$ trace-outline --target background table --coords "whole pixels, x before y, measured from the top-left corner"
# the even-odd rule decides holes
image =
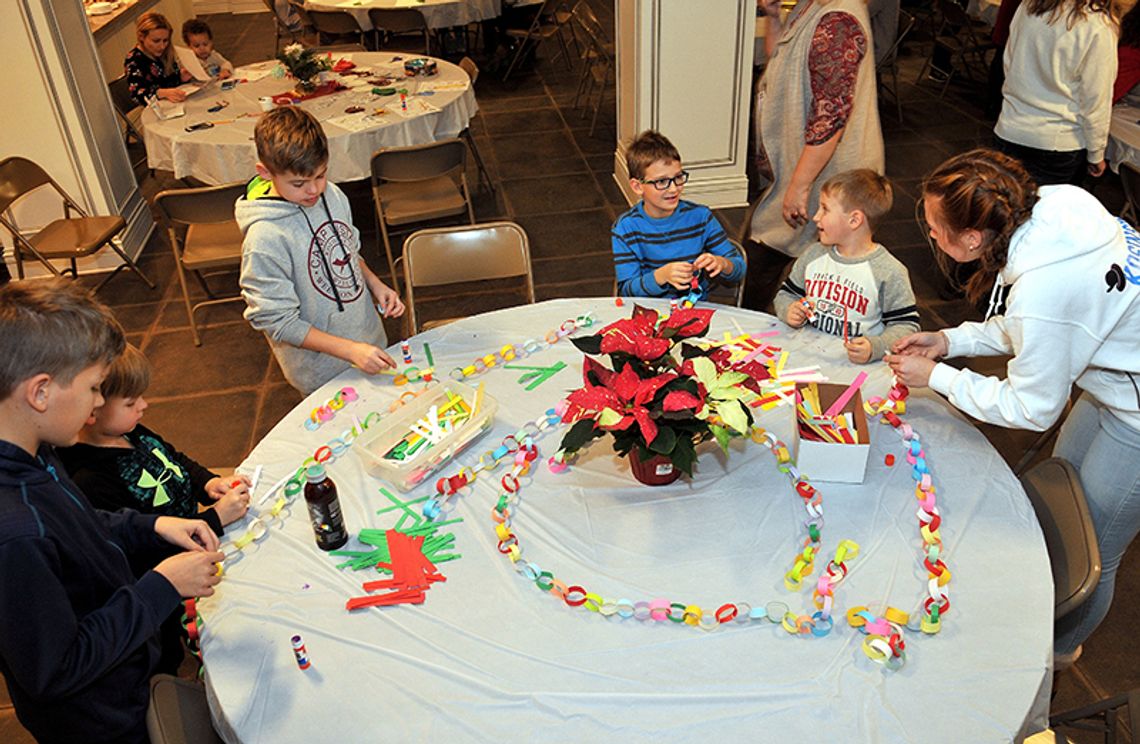
[[[370,156],[379,148],[421,144],[457,136],[477,111],[475,96],[466,73],[455,65],[436,58],[439,73],[431,77],[403,78],[403,61],[392,62],[393,55],[409,59],[416,55],[381,53],[357,53],[340,55],[379,75],[398,78],[390,87],[407,88],[411,104],[420,90],[440,83],[457,85],[456,90],[440,90],[422,99],[441,111],[404,117],[399,114],[399,96],[374,96],[370,85],[308,100],[299,104],[320,119],[329,141],[329,179],[337,183],[370,177]],[[256,161],[253,130],[261,110],[258,99],[292,90],[294,81],[269,75],[253,81],[251,71],[263,72],[277,64],[272,61],[236,70],[235,78],[249,73],[252,82],[242,83],[230,91],[220,91],[215,85],[185,101],[186,116],[161,121],[147,108],[142,119],[149,168],[173,171],[176,178],[192,176],[208,184],[222,184],[251,179]],[[355,132],[331,122],[355,104],[367,109],[362,117],[381,107],[387,111],[375,127]],[[210,129],[187,133],[185,127],[203,121],[222,122]],[[213,114],[206,111],[222,99],[231,105]],[[331,77],[346,82],[367,79],[330,73]]]
[[[432,29],[447,28],[495,18],[501,14],[501,0],[424,0],[420,2],[404,0],[305,0],[305,9],[333,11],[349,11],[364,31],[373,29],[368,11],[373,8],[408,8],[420,11],[423,15],[427,26]]]
[[[1105,157],[1112,170],[1118,172],[1120,163],[1127,162],[1140,167],[1140,107],[1122,102],[1113,107],[1112,115]]]
[[[672,739],[796,741],[836,735],[858,742],[1008,742],[1022,729],[1041,730],[1048,707],[1053,601],[1049,563],[1035,515],[1016,479],[980,433],[934,394],[916,394],[908,402],[907,419],[923,437],[938,492],[953,607],[937,637],[907,632],[908,664],[893,674],[863,656],[860,634],[841,620],[855,603],[912,609],[925,591],[912,482],[898,436],[875,423],[864,485],[817,484],[824,498],[826,554],[845,538],[863,546],[846,582],[836,590],[836,628],[828,638],[798,638],[765,621],[704,631],[688,626],[611,618],[569,607],[525,581],[497,550],[490,516],[498,477],[480,478],[455,508],[465,521],[452,527],[462,559],[440,564],[447,581],[433,585],[424,604],[346,612],[343,606],[376,572],[341,572],[316,548],[301,500],[285,523],[229,567],[215,597],[202,601],[206,679],[218,728],[229,742],[382,741],[587,741]],[[706,444],[694,478],[656,489],[637,485],[606,439],[594,441],[568,473],[553,475],[544,464],[524,484],[513,523],[527,560],[608,598],[666,598],[714,609],[725,601],[784,602],[798,612],[810,604],[810,589],[792,595],[781,580],[802,540],[803,506],[766,447],[734,440],[728,460]],[[264,464],[263,483],[275,482],[348,424],[351,412],[385,408],[401,388],[351,372],[311,395],[257,446],[241,469]],[[591,308],[604,324],[630,313],[607,299],[552,301],[465,319],[412,339],[414,363],[424,365],[423,342],[430,342],[438,370],[445,371],[507,344],[538,336]],[[515,381],[523,372],[497,368],[480,376],[500,405],[493,430],[442,473],[449,476],[580,384],[582,355],[565,340],[516,364],[547,366],[562,359],[569,367],[529,393]],[[351,450],[330,465],[350,530],[393,526],[395,513],[374,514],[388,504]],[[791,351],[789,365],[820,364],[835,382],[853,379],[839,340],[805,328],[770,340]],[[302,428],[307,411],[347,383],[363,398],[315,433]],[[710,335],[720,339],[734,317],[746,331],[789,330],[766,315],[727,308],[717,310]],[[792,410],[784,407],[759,414],[760,423],[790,443]],[[889,382],[886,366],[876,364],[863,388],[866,395],[885,394]],[[314,666],[302,672],[294,662],[289,637],[301,633]],[[565,426],[538,440],[541,462],[557,448]],[[895,452],[900,464],[884,466],[884,453]],[[428,495],[426,484],[406,498]]]

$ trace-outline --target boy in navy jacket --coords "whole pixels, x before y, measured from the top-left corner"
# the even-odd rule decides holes
[[[148,683],[159,654],[157,630],[183,597],[210,596],[219,580],[216,563],[222,559],[215,535],[203,521],[141,515],[133,511],[105,512],[94,509],[61,468],[52,447],[74,444],[81,426],[102,402],[99,387],[107,366],[125,347],[121,329],[108,310],[76,284],[62,281],[45,283],[19,283],[0,288],[0,665],[20,722],[41,742],[147,742],[145,716],[148,700]],[[136,579],[127,560],[129,555],[161,549],[165,542],[184,549]]]

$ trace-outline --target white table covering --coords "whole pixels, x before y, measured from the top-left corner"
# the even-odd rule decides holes
[[[423,15],[427,26],[432,29],[447,28],[495,18],[501,14],[501,0],[349,0],[305,0],[305,8],[309,10],[348,11],[354,16],[362,29],[368,32],[373,28],[368,11],[373,8],[410,8],[420,11]]]
[[[1105,157],[1112,170],[1118,173],[1120,162],[1127,162],[1140,167],[1140,107],[1121,103],[1114,106],[1111,121]]]
[[[308,100],[299,104],[320,119],[329,141],[329,180],[340,182],[369,178],[371,155],[380,148],[422,144],[457,136],[479,109],[467,74],[457,66],[436,58],[439,74],[429,77],[403,78],[403,61],[391,61],[396,56],[411,60],[415,55],[380,52],[339,55],[375,72],[375,77],[396,77],[391,87],[408,89],[410,107],[419,99],[440,111],[405,117],[400,115],[399,96],[373,96],[370,85]],[[144,110],[142,121],[149,168],[173,171],[176,178],[192,176],[208,184],[221,184],[252,179],[257,158],[252,134],[261,110],[258,99],[293,90],[294,80],[267,75],[253,79],[275,65],[273,61],[237,69],[235,78],[249,75],[249,81],[226,92],[215,87],[190,97],[185,103],[185,116],[160,121],[152,110]],[[388,113],[375,120],[377,126],[361,131],[352,131],[329,121],[346,115],[344,110],[357,104],[367,110],[355,116],[364,117],[380,107]],[[223,122],[207,130],[187,132],[185,127],[203,121]],[[438,85],[452,84],[456,89],[435,91],[429,96],[418,97],[416,93]],[[216,113],[206,111],[222,99],[231,104]],[[347,84],[366,78],[328,74]]]
[[[464,558],[439,565],[448,581],[432,585],[424,605],[345,611],[346,598],[363,595],[361,582],[383,578],[373,571],[341,572],[316,548],[300,496],[286,522],[229,567],[216,595],[199,603],[206,620],[203,649],[215,723],[228,742],[393,741],[647,741],[651,740],[763,741],[1004,742],[1043,728],[1048,707],[1053,600],[1049,561],[1035,516],[1017,480],[980,433],[936,395],[917,392],[908,402],[907,419],[922,436],[937,487],[952,606],[939,636],[907,632],[908,663],[894,674],[865,658],[860,636],[841,619],[853,604],[912,609],[923,596],[926,576],[918,557],[914,488],[899,439],[890,428],[874,424],[866,480],[861,486],[818,482],[825,508],[824,553],[830,555],[841,538],[863,546],[846,582],[836,590],[836,629],[826,638],[796,638],[766,621],[705,631],[671,623],[641,623],[570,608],[522,578],[497,550],[490,516],[500,469],[457,500],[456,548]],[[514,524],[526,560],[608,598],[668,599],[714,608],[727,601],[784,602],[798,612],[810,605],[810,589],[792,595],[781,582],[802,539],[803,506],[765,447],[735,440],[728,461],[707,444],[694,479],[654,489],[636,484],[606,438],[593,442],[567,474],[554,475],[543,465],[524,484]],[[351,414],[386,408],[399,392],[389,377],[369,378],[351,371],[313,394],[270,432],[241,467],[266,466],[263,483],[272,483],[348,425]],[[540,336],[564,320],[593,309],[602,324],[630,314],[609,299],[559,300],[468,318],[412,339],[414,363],[424,366],[423,343],[428,342],[442,372],[510,343]],[[568,368],[529,393],[516,381],[521,371],[496,369],[479,376],[500,405],[493,430],[441,474],[452,475],[580,384],[582,355],[566,340],[515,364],[546,366],[564,360]],[[820,364],[834,382],[850,382],[857,370],[845,361],[840,340],[806,329],[792,332],[767,315],[726,308],[717,311],[710,335],[720,339],[734,317],[746,331],[786,330],[772,342],[791,350],[790,365]],[[388,504],[351,450],[330,466],[350,531],[393,526],[396,512],[374,513]],[[362,397],[315,433],[301,426],[309,410],[346,384]],[[792,411],[785,407],[758,414],[759,423],[791,443]],[[885,366],[875,364],[863,394],[884,395],[890,382]],[[313,667],[298,670],[289,643],[293,633],[303,635]],[[538,440],[541,462],[556,450],[565,426]],[[895,452],[899,464],[884,466],[886,452]],[[403,499],[428,494],[427,484]]]

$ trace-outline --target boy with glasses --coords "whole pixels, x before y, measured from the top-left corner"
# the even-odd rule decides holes
[[[697,277],[699,300],[707,297],[710,280],[717,277],[728,284],[743,280],[745,269],[743,259],[727,240],[724,230],[708,208],[680,199],[689,174],[682,169],[681,157],[672,143],[657,131],[648,130],[638,135],[628,148],[626,156],[631,188],[642,200],[617,220],[611,230],[618,295],[681,298],[691,293],[693,277]]]

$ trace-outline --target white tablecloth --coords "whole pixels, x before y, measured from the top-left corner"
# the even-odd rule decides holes
[[[423,14],[427,27],[434,29],[465,25],[469,23],[497,18],[501,12],[501,0],[404,0],[305,0],[305,9],[350,12],[365,31],[372,30],[368,10],[372,8],[411,8],[419,11]]]
[[[1108,163],[1114,172],[1118,172],[1120,163],[1127,162],[1140,167],[1140,107],[1121,103],[1114,106],[1113,110],[1105,156]]]
[[[914,487],[898,437],[889,427],[874,425],[866,481],[861,485],[822,483],[825,553],[847,538],[863,546],[847,580],[836,590],[836,628],[825,638],[794,637],[767,621],[706,631],[671,623],[641,623],[570,608],[519,576],[497,548],[490,518],[497,477],[481,477],[455,508],[465,521],[452,527],[462,559],[439,565],[448,581],[434,584],[423,605],[345,611],[346,598],[363,595],[361,582],[383,578],[373,571],[343,572],[316,548],[302,502],[292,505],[292,516],[228,569],[216,595],[199,603],[206,622],[202,648],[216,725],[228,742],[421,741],[447,742],[612,740],[803,741],[839,736],[851,742],[1000,742],[1043,728],[1048,705],[1053,601],[1049,561],[1034,513],[1014,476],[979,432],[932,393],[916,393],[908,402],[907,419],[922,436],[937,488],[953,606],[937,637],[907,632],[908,663],[893,674],[864,657],[860,634],[842,621],[846,609],[857,604],[910,610],[923,596],[926,575],[919,559]],[[803,506],[766,448],[736,439],[727,460],[706,444],[694,478],[656,489],[637,485],[605,439],[593,442],[567,474],[553,475],[544,465],[525,481],[513,524],[527,560],[607,598],[668,599],[713,608],[730,601],[785,602],[798,612],[810,604],[810,589],[790,594],[781,581],[802,539]],[[352,371],[318,391],[280,422],[250,455],[241,470],[264,464],[263,483],[275,482],[348,424],[349,415],[387,407],[400,391],[385,377],[370,379]],[[412,339],[414,362],[424,366],[423,342],[430,342],[438,370],[448,370],[509,343],[540,336],[564,320],[593,309],[602,323],[629,316],[609,299],[554,301],[468,318]],[[516,364],[546,366],[563,360],[569,367],[529,393],[517,381],[520,370],[493,369],[479,377],[500,405],[493,430],[441,474],[452,475],[580,384],[582,354],[563,341]],[[791,350],[790,365],[820,364],[836,383],[854,379],[838,339],[807,329],[792,332],[766,315],[728,308],[717,310],[710,335],[719,338],[735,318],[746,331],[788,330],[770,341]],[[388,503],[351,450],[330,466],[350,530],[392,527],[396,513],[375,514]],[[349,383],[362,397],[315,433],[301,426],[309,409]],[[759,423],[790,443],[792,411],[785,407],[759,414]],[[301,633],[314,666],[303,672],[295,664],[289,638]],[[885,366],[875,365],[863,391],[882,396],[890,383]],[[542,462],[557,448],[564,426],[538,440]],[[886,452],[896,453],[898,465],[884,466]],[[406,498],[429,494],[426,484]]]
[[[415,55],[382,53],[341,54],[379,76],[397,77],[391,87],[408,89],[410,103],[423,88],[442,83],[462,84],[462,89],[437,91],[420,99],[441,110],[405,118],[399,114],[399,96],[375,96],[368,86],[311,99],[300,104],[321,121],[329,141],[329,178],[337,183],[370,177],[370,156],[379,148],[422,144],[456,136],[477,112],[476,96],[464,70],[443,60],[436,60],[439,72],[433,77],[403,78],[403,61],[391,62],[394,55],[409,59]],[[142,119],[149,168],[173,171],[176,178],[192,176],[208,184],[223,184],[252,178],[257,157],[252,134],[261,109],[257,99],[292,90],[294,81],[269,75],[256,80],[252,80],[225,92],[213,86],[185,101],[185,116],[160,121],[150,109],[145,110]],[[387,111],[372,128],[353,132],[328,120],[343,116],[349,106],[361,106],[367,110],[357,116],[366,116],[379,107]],[[203,121],[221,122],[211,129],[187,132],[185,127]],[[247,70],[265,70],[277,63],[269,62],[236,70],[235,77],[240,79]],[[231,105],[213,114],[206,111],[222,99]],[[347,83],[365,78],[330,75]]]

